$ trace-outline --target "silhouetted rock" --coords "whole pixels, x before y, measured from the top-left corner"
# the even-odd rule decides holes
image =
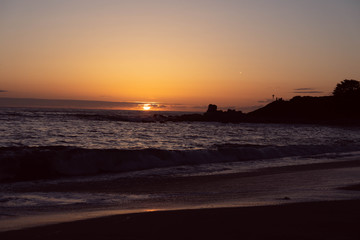
[[[207,113],[213,113],[217,112],[217,105],[209,104],[208,108]]]
[[[229,109],[227,111],[217,110],[217,106],[212,104],[209,104],[208,109],[206,113],[204,113],[204,120],[206,121],[225,122],[243,122],[244,120],[244,114],[240,111],[233,110]]]

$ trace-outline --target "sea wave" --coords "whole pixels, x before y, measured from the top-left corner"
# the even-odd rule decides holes
[[[127,172],[147,169],[168,167],[184,165],[195,165],[199,164],[237,162],[253,160],[267,160],[288,157],[306,157],[315,156],[320,154],[353,152],[360,151],[360,146],[355,144],[319,145],[290,145],[286,146],[235,144],[223,144],[221,145],[214,145],[211,149],[191,150],[176,150],[146,149],[132,150],[110,149],[89,149],[63,146],[63,147],[54,146],[42,147],[4,147],[0,148],[0,181],[12,181],[56,178],[66,176],[78,176],[99,174],[104,173]]]

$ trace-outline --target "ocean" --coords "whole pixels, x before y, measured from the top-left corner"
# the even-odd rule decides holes
[[[163,112],[141,111],[15,108],[0,108],[0,230],[14,229],[28,226],[118,213],[169,209],[232,206],[246,206],[278,203],[289,199],[297,201],[358,198],[359,194],[349,191],[334,191],[335,187],[360,182],[358,164],[360,160],[360,127],[350,126],[333,126],[302,124],[221,123],[215,122],[158,122],[153,114],[172,115],[185,114],[181,112]],[[352,168],[338,168],[329,172],[338,163],[353,164]],[[302,168],[306,170],[288,171]],[[317,166],[328,166],[321,169]]]

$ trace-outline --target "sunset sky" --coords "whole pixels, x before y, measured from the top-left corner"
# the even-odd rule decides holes
[[[213,103],[225,108],[230,107],[243,110],[253,106],[260,106],[272,99],[272,95],[288,99],[296,95],[322,96],[331,94],[336,84],[345,79],[360,79],[360,0],[188,0],[134,0],[130,1],[110,0],[0,0],[0,98],[30,98],[152,103],[162,105],[169,109],[184,106],[191,110]]]

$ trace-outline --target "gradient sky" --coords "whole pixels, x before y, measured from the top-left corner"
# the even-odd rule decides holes
[[[287,99],[297,95],[329,95],[337,83],[345,79],[360,79],[360,0],[193,0],[189,1],[181,0],[139,0],[125,1],[117,0],[0,0],[0,97],[90,100],[132,102],[151,102],[165,105],[178,104],[201,106],[213,103],[225,108],[231,106],[241,110],[251,106],[264,105],[273,95]]]

